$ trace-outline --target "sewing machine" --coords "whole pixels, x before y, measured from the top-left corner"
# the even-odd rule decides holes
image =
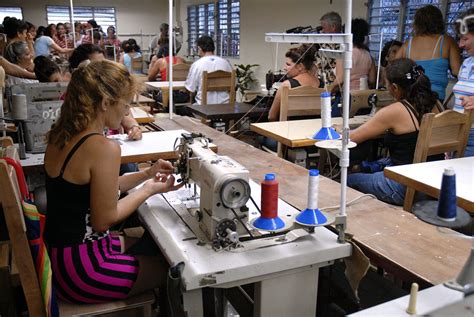
[[[61,107],[63,102],[59,97],[65,93],[67,87],[67,83],[35,83],[31,84],[25,84],[15,85],[10,88],[11,95],[20,94],[26,95],[27,118],[24,122],[24,133],[26,145],[26,151],[34,153],[43,153],[46,147],[45,136],[53,124],[59,116]]]
[[[201,229],[212,243],[214,248],[226,247],[238,243],[240,235],[247,232],[246,225],[248,221],[248,209],[246,204],[250,197],[249,173],[247,169],[229,157],[217,155],[209,147],[209,140],[200,134],[183,134],[176,149],[178,153],[178,159],[175,164],[175,173],[180,174],[182,180],[188,185],[194,184],[194,199],[197,195],[196,184],[200,189],[200,199],[199,208],[194,214]]]
[[[352,117],[356,114],[359,109],[366,108],[382,107],[395,102],[395,100],[388,90],[382,90],[369,89],[365,90],[354,90],[350,92],[351,104],[350,117]]]

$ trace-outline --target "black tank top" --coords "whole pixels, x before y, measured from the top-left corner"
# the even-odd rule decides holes
[[[293,88],[301,86],[301,83],[297,80],[292,78],[288,78],[289,84],[290,82],[290,87]]]
[[[401,102],[410,115],[413,124],[416,130],[412,132],[398,135],[394,134],[389,130],[385,135],[384,141],[389,150],[389,154],[392,161],[394,165],[412,164],[415,150],[419,131],[415,122],[414,116],[420,125],[421,119],[416,110],[412,105],[405,100],[402,100]]]
[[[79,185],[68,182],[63,177],[64,172],[70,160],[79,147],[90,137],[94,135],[102,135],[98,133],[92,133],[84,136],[77,142],[68,154],[65,160],[58,176],[53,178],[46,173],[47,211],[45,229],[45,240],[49,247],[61,247],[81,244],[87,241],[97,240],[107,235],[108,232],[103,233],[93,232],[90,220],[90,184]]]

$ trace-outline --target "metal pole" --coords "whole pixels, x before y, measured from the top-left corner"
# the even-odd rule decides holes
[[[168,34],[169,40],[169,55],[170,57],[168,63],[169,67],[169,71],[167,75],[168,76],[169,88],[169,118],[173,120],[173,61],[173,31],[169,32],[173,29],[173,0],[169,0],[169,30],[168,29],[169,35]]]
[[[347,179],[347,169],[349,165],[349,151],[348,147],[349,135],[349,113],[350,91],[350,71],[352,67],[352,37],[351,30],[352,8],[352,0],[346,0],[346,11],[345,36],[344,69],[343,103],[343,124],[342,145],[340,161],[341,173],[340,209],[339,215],[336,221],[336,227],[338,230],[338,242],[342,243],[345,241],[346,213],[346,201]]]
[[[381,69],[381,55],[383,40],[384,35],[383,30],[382,30],[380,34],[379,48],[378,57],[377,72],[376,89],[377,90],[379,86],[380,73]]]
[[[73,46],[75,49],[76,45],[75,29],[74,22],[74,15],[73,4],[73,0],[70,0],[70,17],[71,25],[73,32]]]

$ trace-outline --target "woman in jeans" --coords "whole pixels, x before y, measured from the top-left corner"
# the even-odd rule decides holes
[[[375,114],[373,118],[358,128],[350,132],[350,139],[358,144],[385,134],[385,143],[389,150],[390,156],[390,165],[400,165],[412,163],[417,141],[419,127],[424,114],[430,113],[437,100],[437,94],[432,91],[430,81],[424,74],[423,69],[410,59],[403,58],[394,61],[386,67],[387,80],[386,85],[397,102],[383,108]],[[406,187],[392,180],[385,177],[382,170],[374,173],[356,173],[348,175],[347,185],[362,192],[375,195],[378,199],[391,204],[403,205]]]

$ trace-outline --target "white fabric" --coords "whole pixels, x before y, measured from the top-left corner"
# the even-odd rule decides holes
[[[5,81],[5,83],[6,87],[10,87],[14,85],[22,84],[37,83],[38,83],[38,80],[23,78],[8,75]]]
[[[198,60],[192,64],[187,78],[185,83],[185,87],[188,91],[193,92],[197,92],[196,97],[196,104],[200,105],[202,98],[202,75],[203,71],[212,72],[220,70],[228,72],[232,72],[232,67],[229,61],[217,56],[214,55],[210,56],[206,56],[202,57]],[[229,92],[214,92],[208,92],[207,97],[207,104],[224,104],[229,102]]]
[[[52,38],[44,35],[40,37],[35,41],[34,46],[36,56],[49,56],[51,52],[51,46],[54,42]]]

